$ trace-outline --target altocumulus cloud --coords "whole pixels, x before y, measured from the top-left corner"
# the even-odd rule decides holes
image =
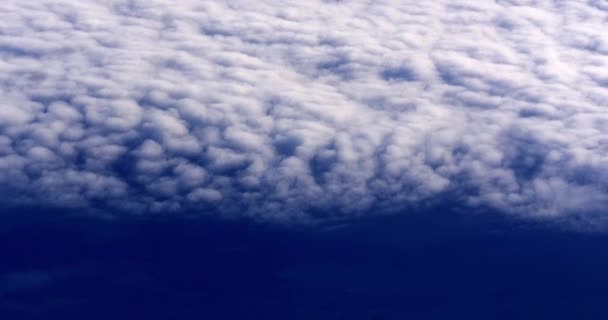
[[[487,207],[515,215],[567,217],[575,213],[596,221],[608,203],[608,111],[608,2],[603,0],[385,1],[243,1],[145,0],[83,1],[51,0],[28,1],[6,0],[0,3],[0,202],[16,207],[25,204],[136,213],[195,211],[282,221],[304,221],[321,217],[328,219],[399,211],[448,200],[470,208]]]

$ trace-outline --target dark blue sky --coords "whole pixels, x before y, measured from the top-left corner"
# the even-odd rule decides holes
[[[298,229],[241,222],[222,222],[169,218],[104,221],[39,210],[3,215],[0,233],[0,313],[3,319],[169,319],[446,319],[599,319],[606,313],[605,302],[608,297],[608,250],[608,236],[560,230],[529,222],[519,222],[489,213],[477,215],[438,209],[432,212],[361,220],[341,226],[309,229]]]

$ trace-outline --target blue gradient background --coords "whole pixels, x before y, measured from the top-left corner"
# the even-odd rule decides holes
[[[33,209],[3,216],[0,238],[0,311],[4,319],[275,319],[598,319],[605,313],[608,258],[608,235],[562,231],[543,223],[521,222],[488,213],[482,215],[464,214],[438,208],[431,212],[399,216],[364,219],[344,225],[297,229],[255,223],[206,221],[185,218],[129,219],[106,221],[64,213],[61,219],[56,218],[59,213]]]

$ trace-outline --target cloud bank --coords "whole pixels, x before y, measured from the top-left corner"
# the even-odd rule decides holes
[[[0,201],[7,206],[29,204],[143,214],[186,211],[217,212],[226,216],[288,221],[349,217],[373,213],[390,213],[448,200],[470,208],[487,207],[515,215],[565,217],[574,213],[596,221],[608,204],[608,37],[608,1],[559,1],[507,0],[485,1],[286,1],[177,1],[150,0],[80,1],[54,0],[24,1],[10,0],[0,2]]]

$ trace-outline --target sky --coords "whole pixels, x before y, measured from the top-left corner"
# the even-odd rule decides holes
[[[579,308],[593,314],[600,289],[606,288],[598,271],[606,262],[601,250],[607,225],[608,179],[608,3],[604,0],[447,0],[427,1],[393,0],[228,1],[164,0],[5,0],[0,3],[0,212],[0,233],[9,262],[0,274],[0,307],[12,315],[38,317],[48,307],[59,317],[71,317],[61,309],[74,306],[74,318],[87,308],[132,312],[109,293],[140,294],[152,286],[167,300],[166,312],[192,307],[193,301],[205,300],[218,319],[232,297],[236,307],[228,318],[241,318],[247,308],[263,319],[262,306],[281,304],[276,317],[387,319],[409,315],[395,303],[403,297],[432,307],[436,290],[447,286],[432,273],[453,266],[456,272],[446,280],[450,298],[469,280],[472,288],[451,303],[461,311],[465,297],[487,302],[485,310],[500,310],[517,317],[545,309],[529,304],[520,315],[500,307],[497,296],[521,305],[535,289],[566,299],[579,292]],[[408,313],[424,319],[447,316],[446,308],[429,313]],[[346,248],[359,246],[362,239],[370,239],[360,255],[353,259]],[[387,310],[377,313],[358,310],[359,306],[377,303]],[[150,261],[157,245],[170,266]],[[554,270],[558,283],[533,270]],[[159,303],[146,294],[132,305]],[[332,246],[348,252],[331,261]],[[253,269],[238,276],[235,267],[244,263]],[[507,278],[521,284],[522,292],[507,287]],[[121,278],[115,288],[98,279]],[[206,281],[220,293],[200,290]],[[479,257],[495,252],[487,266]],[[583,277],[580,282],[568,280],[571,272]],[[241,250],[233,242],[253,242]],[[378,273],[386,277],[375,282],[370,274]],[[194,290],[184,282],[189,278],[198,285]],[[328,293],[342,297],[331,304]],[[378,259],[376,267],[360,264]],[[23,256],[30,250],[42,257]],[[35,295],[39,285],[49,290]],[[218,260],[206,267],[205,258]],[[141,252],[128,258],[127,250]],[[531,259],[529,267],[517,264]],[[407,272],[421,272],[420,279]]]
[[[605,233],[564,232],[541,223],[517,221],[491,211],[479,217],[446,209],[407,215],[365,218],[344,226],[328,228],[289,228],[251,223],[174,218],[105,220],[83,218],[81,214],[30,209],[11,213],[4,217],[0,237],[0,316],[4,319],[258,319],[382,320],[487,319],[598,319],[606,317],[608,238]]]

